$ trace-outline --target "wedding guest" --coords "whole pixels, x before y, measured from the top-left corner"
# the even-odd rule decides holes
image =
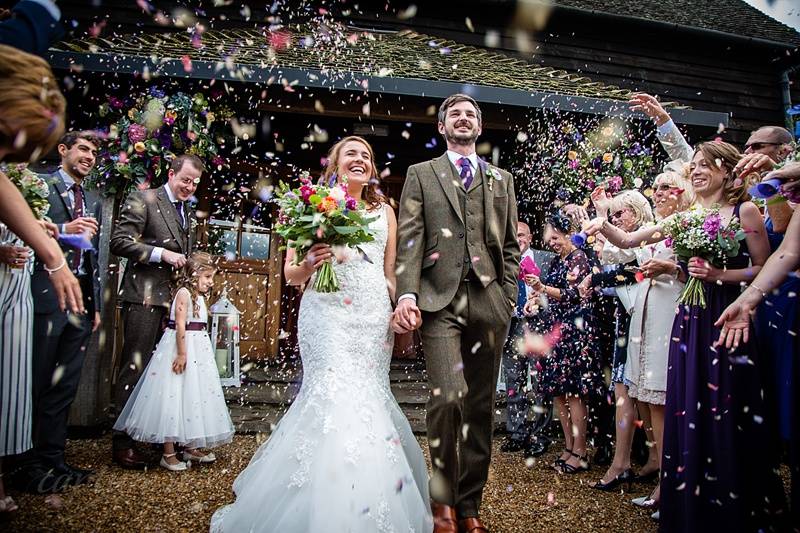
[[[535,276],[529,276],[534,293],[545,295],[547,301],[546,328],[560,328],[560,337],[549,356],[540,359],[542,367],[540,386],[543,392],[553,398],[555,409],[561,423],[565,441],[565,450],[554,464],[554,468],[567,475],[589,470],[586,439],[587,412],[586,399],[590,393],[597,388],[599,379],[599,366],[589,350],[589,338],[586,326],[588,311],[582,304],[576,285],[589,273],[589,263],[585,253],[570,241],[571,225],[569,219],[560,213],[549,218],[545,227],[544,240],[557,255],[551,263],[546,277],[541,280]],[[532,306],[534,299],[530,299],[527,306]]]
[[[54,147],[64,132],[64,115],[66,102],[57,85],[52,71],[45,61],[40,58],[5,45],[0,45],[0,162],[25,162],[36,159]],[[0,171],[0,221],[6,224],[8,229],[29,245],[48,268],[60,308],[68,307],[76,312],[83,312],[83,304],[78,281],[67,268],[63,253],[55,240],[51,239],[37,222],[21,194],[6,176]],[[50,230],[58,231],[53,225]]]
[[[100,141],[92,132],[68,132],[57,145],[62,164],[55,173],[47,177],[50,209],[47,216],[58,226],[60,234],[82,234],[87,241],[91,241],[92,249],[87,250],[62,244],[68,267],[78,279],[83,293],[85,314],[73,314],[59,309],[49,274],[44,264],[36,260],[31,285],[34,307],[33,338],[33,449],[20,460],[22,468],[14,477],[21,489],[31,492],[56,492],[64,484],[84,484],[93,472],[72,466],[65,461],[65,450],[69,409],[77,393],[86,347],[91,334],[100,325],[101,293],[97,250],[101,202],[96,191],[85,188],[83,183],[94,167]]]
[[[743,293],[730,305],[722,313],[714,326],[722,326],[717,344],[724,344],[726,348],[735,348],[741,343],[747,343],[749,339],[750,317],[756,309],[761,313],[760,303],[781,286],[782,280],[791,279],[797,280],[800,276],[800,210],[795,210],[786,233],[786,237],[776,251],[771,255],[758,275]],[[795,530],[800,529],[800,425],[794,423],[790,428],[791,505],[790,526]],[[795,359],[791,369],[790,408],[789,417],[796,421],[800,404],[800,365]],[[781,329],[790,333],[795,343],[789,348],[796,358],[800,351],[800,315],[797,311],[798,292],[793,294],[794,315],[791,321],[784,321]],[[776,172],[786,175],[792,175],[800,181],[800,163],[793,163]]]
[[[205,169],[203,162],[195,155],[185,154],[175,158],[171,163],[166,184],[160,188],[132,192],[128,197],[111,237],[110,248],[112,253],[127,260],[119,296],[122,302],[123,340],[120,369],[115,389],[115,403],[118,409],[122,409],[148,363],[161,334],[161,324],[169,309],[174,275],[184,267],[187,255],[191,253],[195,245],[194,227],[197,219],[188,202],[194,193]],[[113,436],[113,461],[126,468],[140,469],[147,467],[147,460],[133,448],[133,441],[125,432],[116,431]]]
[[[204,297],[212,288],[217,268],[210,255],[204,252],[195,252],[188,259],[182,271],[171,307],[167,330],[160,340],[146,368],[114,426],[114,430],[123,431],[138,441],[163,444],[163,454],[159,465],[170,471],[184,471],[191,462],[206,464],[216,461],[216,457],[212,452],[206,453],[198,449],[215,447],[232,441],[234,431],[220,382],[213,348],[207,331],[208,315]],[[185,447],[179,459],[175,447],[177,443]]]
[[[14,511],[18,508],[13,499],[5,493],[2,458],[22,453],[32,448],[31,347],[31,335],[33,316],[33,304],[30,291],[30,276],[32,255],[19,238],[8,230],[4,224],[0,224],[0,266],[0,378],[0,421],[0,514]]]
[[[506,426],[509,436],[500,448],[505,452],[511,452],[523,450],[526,457],[536,457],[545,453],[550,441],[543,433],[542,425],[534,425],[529,415],[533,403],[531,399],[539,396],[537,383],[539,378],[534,362],[523,349],[525,332],[533,330],[542,330],[535,315],[529,316],[524,311],[529,291],[523,277],[526,273],[538,275],[542,272],[533,258],[533,253],[530,247],[532,237],[530,229],[526,223],[517,221],[517,239],[521,252],[520,278],[518,282],[518,293],[516,310],[511,319],[511,324],[504,348],[502,361],[507,391],[507,419]],[[529,380],[532,386],[528,387]]]
[[[0,22],[0,44],[8,45],[29,53],[44,57],[51,44],[62,38],[65,32],[63,27],[60,23],[61,13],[59,9],[52,0],[22,0],[15,5],[10,13],[10,18]]]
[[[739,218],[746,235],[738,254],[727,260],[726,269],[718,268],[700,257],[691,258],[684,271],[702,281],[707,306],[681,305],[675,318],[670,338],[659,510],[662,531],[703,531],[711,528],[729,530],[755,530],[781,527],[784,498],[780,480],[776,474],[770,426],[772,414],[765,408],[762,357],[751,342],[732,350],[715,349],[712,345],[719,335],[714,323],[723,308],[736,300],[741,282],[749,282],[760,270],[768,254],[768,245],[760,212],[748,198],[749,179],[732,173],[742,154],[724,141],[698,144],[691,165],[691,179],[699,206],[708,209],[718,205],[725,226],[734,216]],[[664,226],[660,224],[626,234],[603,219],[595,219],[583,228],[589,235],[599,230],[620,247],[633,247],[664,240]]]
[[[615,351],[611,377],[616,407],[615,420],[615,453],[611,464],[602,478],[591,486],[599,490],[612,491],[621,483],[631,484],[634,478],[631,468],[631,450],[634,434],[635,403],[629,396],[624,377],[627,360],[628,333],[631,311],[640,289],[632,270],[636,265],[636,254],[630,250],[622,250],[606,240],[600,255],[603,271],[591,274],[582,281],[579,289],[583,297],[588,297],[592,288],[611,289],[616,296],[617,303],[614,315],[616,320]],[[623,191],[612,199],[608,198],[604,188],[600,187],[591,194],[598,216],[606,216],[610,211],[612,224],[628,232],[653,222],[652,210],[647,199],[639,191],[629,190]],[[658,459],[651,447],[650,460],[645,467],[652,473],[657,470]]]

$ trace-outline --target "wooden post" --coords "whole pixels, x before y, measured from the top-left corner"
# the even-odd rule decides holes
[[[115,330],[118,268],[114,265],[110,265],[110,238],[118,206],[115,197],[103,197],[101,229],[98,240],[99,244],[99,271],[102,290],[101,295],[104,302],[101,327],[91,337],[86,349],[79,388],[69,416],[69,424],[73,426],[90,427],[102,424],[108,420],[107,410],[111,400],[111,392]]]

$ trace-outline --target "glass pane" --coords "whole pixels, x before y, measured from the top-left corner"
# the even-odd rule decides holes
[[[236,240],[237,242],[237,233],[235,229],[228,229],[223,227],[215,221],[210,225],[208,238],[209,252],[214,255],[222,255],[230,260],[237,258]],[[224,223],[227,226],[232,223]]]
[[[221,379],[222,378],[232,377],[233,373],[233,356],[234,352],[233,337],[233,332],[230,326],[229,317],[225,316],[217,318],[217,337],[215,340],[215,358]]]
[[[241,257],[244,259],[267,260],[269,257],[270,234],[266,233],[261,233],[243,232],[242,236]]]

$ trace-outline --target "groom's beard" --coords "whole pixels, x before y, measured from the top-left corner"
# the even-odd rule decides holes
[[[445,129],[445,138],[448,142],[456,145],[467,146],[474,144],[479,136],[476,130],[474,130],[468,134],[456,133],[455,126],[451,129]]]

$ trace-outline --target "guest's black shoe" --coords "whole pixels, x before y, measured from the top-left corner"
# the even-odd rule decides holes
[[[90,481],[91,477],[95,475],[95,471],[90,469],[82,469],[66,464],[54,469],[54,474],[57,476],[64,475],[69,476],[71,485],[79,485],[84,484]]]
[[[56,473],[53,469],[46,469],[41,466],[36,465],[26,467],[14,473],[13,478],[13,485],[20,490],[26,492],[34,494],[49,494],[63,491],[68,486],[72,483],[69,475]]]
[[[635,478],[635,477],[631,469],[627,469],[607,483],[603,483],[602,479],[590,486],[595,489],[608,492],[614,491],[620,484],[627,484],[628,491],[631,491],[631,486]]]
[[[543,439],[537,439],[531,441],[527,443],[524,450],[524,454],[526,458],[533,457],[538,457],[546,453],[549,447],[549,442]]]
[[[594,455],[592,459],[592,463],[596,465],[603,466],[607,466],[611,464],[613,457],[611,446],[607,444],[604,444],[599,446],[596,450]]]
[[[525,443],[523,439],[518,439],[506,438],[500,448],[502,452],[516,452],[521,450],[525,447]]]

